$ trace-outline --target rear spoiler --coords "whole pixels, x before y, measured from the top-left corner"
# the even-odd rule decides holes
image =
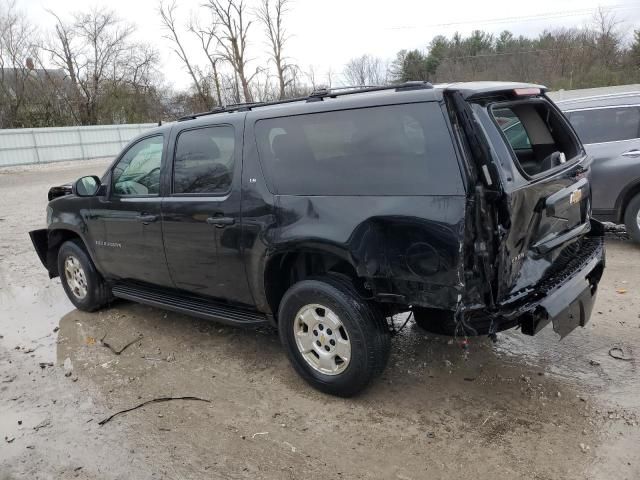
[[[468,84],[451,84],[444,89],[447,91],[459,92],[462,97],[468,101],[487,97],[491,97],[502,94],[511,97],[514,99],[521,97],[542,95],[548,91],[547,87],[542,85],[511,82],[477,82]]]

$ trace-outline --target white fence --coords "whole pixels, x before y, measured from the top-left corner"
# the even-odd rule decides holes
[[[0,167],[14,165],[41,163],[115,157],[129,141],[140,133],[157,125],[152,123],[146,124],[112,125],[73,127],[12,129],[0,130]]]

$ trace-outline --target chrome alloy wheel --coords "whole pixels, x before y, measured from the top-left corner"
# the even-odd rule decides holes
[[[67,284],[74,296],[79,300],[81,300],[85,298],[87,294],[87,282],[85,273],[78,259],[72,255],[68,255],[64,263],[65,276]]]
[[[636,216],[636,222],[638,226],[639,230],[640,228],[640,210],[638,210],[638,212]]]
[[[351,344],[346,329],[338,316],[331,310],[324,306],[317,304],[310,304],[301,308],[297,314],[293,325],[297,348],[307,363],[315,370],[326,375],[336,375],[342,373],[348,366],[351,356]]]

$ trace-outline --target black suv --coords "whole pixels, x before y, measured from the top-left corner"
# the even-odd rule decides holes
[[[149,131],[130,143],[102,177],[81,177],[70,189],[52,188],[47,212],[48,228],[29,233],[50,277],[60,276],[67,295],[80,310],[94,311],[118,297],[236,325],[275,325],[294,368],[305,380],[322,391],[344,396],[355,394],[385,369],[393,326],[391,316],[411,311],[417,324],[428,330],[458,336],[491,334],[515,326],[531,336],[551,321],[561,337],[588,321],[604,266],[603,227],[590,216],[589,158],[569,124],[539,86],[497,82],[464,83],[434,86],[428,83],[411,82],[388,87],[317,91],[308,97],[267,104],[244,104],[195,115]]]

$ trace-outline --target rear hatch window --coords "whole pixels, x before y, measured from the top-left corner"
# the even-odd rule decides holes
[[[520,169],[526,176],[531,177],[541,175],[559,166],[576,157],[580,152],[579,145],[574,141],[574,137],[562,116],[545,101],[540,99],[531,99],[494,105],[491,110],[494,120],[502,132],[512,151],[517,164]]]

